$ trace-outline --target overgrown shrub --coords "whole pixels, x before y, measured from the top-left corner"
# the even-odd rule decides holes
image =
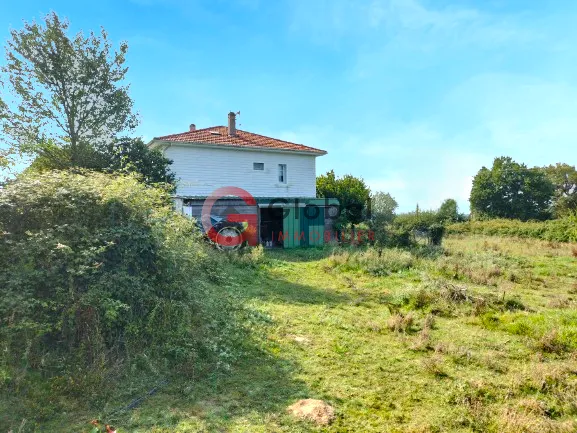
[[[496,219],[476,221],[471,221],[449,225],[447,228],[448,233],[453,234],[477,234],[499,236],[506,236],[526,238],[535,238],[549,241],[564,242],[577,242],[577,214],[573,214],[560,219],[545,221],[541,222],[533,221],[524,222],[519,220],[503,219]]]
[[[397,227],[387,223],[388,224],[377,225],[373,225],[372,228],[374,235],[374,245],[378,248],[405,248],[410,247],[413,243],[413,239],[410,231],[403,228]]]
[[[524,306],[518,299],[499,297],[493,294],[482,294],[467,286],[454,284],[443,279],[434,279],[426,282],[415,289],[411,289],[383,297],[381,301],[387,306],[392,315],[405,311],[417,310],[439,316],[452,317],[459,315],[468,315],[479,316],[487,312],[496,311],[503,312],[508,311],[525,310]]]
[[[372,230],[374,231],[375,245],[378,247],[392,247],[405,248],[417,244],[420,237],[426,239],[427,243],[431,245],[441,245],[445,232],[445,225],[447,222],[443,214],[435,211],[421,211],[402,214],[395,216],[392,222],[384,224],[372,224]]]
[[[224,278],[215,257],[204,246],[194,222],[172,212],[167,189],[146,186],[133,176],[114,176],[97,173],[72,174],[65,172],[49,172],[44,174],[24,176],[0,192],[0,282],[3,292],[0,302],[0,336],[2,347],[2,364],[25,370],[33,369],[55,374],[81,369],[105,369],[113,363],[131,361],[144,354],[147,358],[192,367],[199,358],[227,361],[232,353],[229,340],[235,338],[234,305],[230,300],[214,293],[213,286]]]

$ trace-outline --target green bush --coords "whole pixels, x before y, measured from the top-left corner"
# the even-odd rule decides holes
[[[449,225],[447,228],[448,233],[453,234],[477,234],[497,236],[506,236],[526,238],[535,238],[549,241],[564,242],[577,242],[577,215],[575,213],[566,217],[559,219],[540,222],[534,221],[523,222],[519,220],[503,219],[496,219],[480,221],[471,221]]]
[[[373,225],[373,230],[375,234],[375,244],[380,247],[408,247],[415,244],[419,237],[426,238],[427,242],[432,245],[441,245],[445,232],[445,225],[446,221],[444,215],[435,211],[421,211],[397,215],[391,223],[377,225]]]
[[[167,189],[146,186],[133,176],[114,176],[97,173],[48,172],[43,174],[24,176],[0,192],[0,282],[3,292],[0,302],[0,338],[3,349],[0,362],[16,369],[48,371],[52,374],[62,374],[79,369],[105,369],[116,363],[134,360],[141,356],[174,364],[193,366],[198,359],[225,361],[232,353],[230,343],[239,331],[234,325],[234,302],[215,294],[214,286],[224,278],[215,257],[205,248],[194,222],[172,212]]]

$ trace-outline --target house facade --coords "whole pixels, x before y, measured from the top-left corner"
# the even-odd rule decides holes
[[[327,153],[322,150],[236,129],[236,118],[234,113],[229,113],[229,125],[198,129],[192,124],[187,132],[154,138],[148,146],[162,150],[165,156],[173,161],[171,168],[176,174],[178,180],[176,194],[181,197],[206,197],[219,188],[232,185],[244,189],[254,197],[305,197],[312,198],[316,197],[316,158]]]
[[[269,246],[282,246],[286,247],[320,245],[325,242],[325,228],[331,223],[327,207],[337,206],[336,200],[316,199],[316,158],[327,153],[323,150],[236,129],[236,116],[231,111],[228,115],[228,125],[198,129],[192,124],[186,132],[157,137],[149,143],[149,147],[161,150],[166,157],[173,161],[171,168],[176,174],[177,184],[175,199],[176,208],[188,216],[202,220],[206,199],[224,188],[239,188],[247,192],[256,202],[248,204],[239,199],[238,194],[231,194],[218,198],[211,210],[216,219],[227,218],[227,214],[254,216],[255,236],[256,242]]]

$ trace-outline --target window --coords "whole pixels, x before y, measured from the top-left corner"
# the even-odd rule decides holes
[[[253,162],[253,170],[257,170],[261,171],[264,170],[264,163],[259,163],[255,162],[254,164]]]
[[[279,164],[279,182],[282,183],[286,183],[287,181],[287,168],[286,164]]]

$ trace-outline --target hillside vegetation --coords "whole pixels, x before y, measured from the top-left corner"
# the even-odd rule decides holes
[[[10,407],[10,418],[30,419],[28,425],[31,431],[58,416],[65,409],[75,411],[86,407],[99,408],[93,416],[105,416],[105,402],[135,391],[120,384],[128,383],[144,387],[175,374],[187,378],[204,370],[213,371],[225,368],[238,357],[249,340],[243,329],[250,324],[250,318],[241,319],[243,314],[232,293],[220,291],[224,276],[220,270],[224,259],[205,246],[193,221],[173,213],[166,188],[145,186],[136,176],[116,176],[94,173],[49,172],[39,175],[23,176],[0,192],[0,285],[3,291],[0,303],[0,384],[2,394],[0,432],[14,425],[5,418]]]
[[[533,240],[476,236],[448,237],[442,247],[418,247],[410,249],[335,248],[285,251],[252,251],[231,257],[217,271],[219,283],[211,296],[230,294],[245,314],[243,322],[252,333],[241,357],[230,359],[226,369],[212,368],[186,375],[179,375],[138,407],[111,415],[106,421],[115,423],[121,432],[176,433],[214,431],[249,432],[359,431],[368,432],[573,432],[577,426],[577,325],[576,304],[577,248],[569,244]],[[43,409],[60,408],[34,425],[32,413],[23,431],[39,431],[39,425],[50,431],[65,425],[64,431],[88,431],[87,420],[127,403],[147,389],[141,381],[131,385],[125,379],[111,386],[118,393],[80,405],[67,397],[45,400]],[[293,419],[285,408],[300,398],[320,398],[334,406],[337,418],[329,427],[320,427]],[[20,426],[22,413],[3,407],[5,428]],[[227,341],[233,353],[239,342]],[[192,359],[183,363],[190,367],[196,364]]]
[[[573,214],[559,219],[544,221],[531,221],[525,222],[517,220],[507,219],[495,219],[476,221],[469,221],[460,223],[452,224],[447,227],[447,232],[454,234],[477,234],[497,236],[503,236],[539,239],[558,242],[577,242],[577,214]]]

